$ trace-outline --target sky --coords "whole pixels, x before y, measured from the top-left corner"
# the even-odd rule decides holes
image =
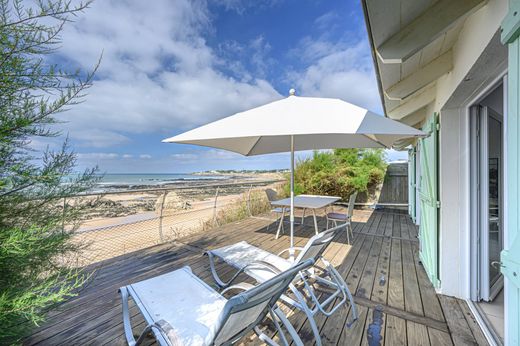
[[[217,169],[268,169],[289,168],[289,154],[278,154],[247,158],[230,152],[193,146],[161,143],[161,140],[203,124],[287,96],[289,89],[295,88],[298,95],[339,98],[381,114],[382,110],[360,1],[344,0],[163,0],[146,1],[134,0],[98,0],[64,28],[62,46],[54,58],[65,68],[91,70],[102,54],[101,65],[83,103],[74,106],[61,115],[63,135],[68,135],[73,149],[77,152],[79,169],[98,165],[101,172],[116,173],[161,173],[188,172]],[[387,155],[389,160],[406,158],[407,154],[391,151]],[[47,144],[35,141],[35,146]]]

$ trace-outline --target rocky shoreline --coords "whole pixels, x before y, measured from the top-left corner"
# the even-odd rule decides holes
[[[166,192],[165,202],[162,208],[165,212],[191,209],[193,205],[203,203],[207,204],[213,201],[218,189],[219,199],[228,196],[239,196],[248,191],[250,186],[259,187],[270,185],[270,181],[279,180],[280,176],[275,177],[258,175],[253,177],[231,177],[225,180],[217,179],[183,181],[178,183],[166,183],[158,186],[138,185],[129,186],[124,184],[112,185],[113,190],[104,185],[105,191],[89,196],[90,210],[87,217],[88,221],[127,216],[149,212],[160,213],[160,204]],[[235,184],[230,186],[227,184]]]

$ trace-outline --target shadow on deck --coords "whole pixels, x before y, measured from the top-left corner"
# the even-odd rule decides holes
[[[361,318],[351,329],[344,327],[351,311],[341,308],[330,318],[318,314],[317,323],[320,328],[323,341],[325,345],[368,345],[368,328],[372,324],[376,306],[381,306],[383,323],[378,334],[381,338],[380,345],[434,345],[487,344],[465,301],[436,294],[418,259],[417,228],[406,214],[400,211],[356,211],[354,230],[355,239],[352,246],[346,244],[346,236],[335,240],[325,253],[325,257],[338,268],[355,296]],[[45,345],[68,344],[121,345],[125,343],[122,321],[121,301],[117,291],[119,287],[177,269],[185,265],[190,265],[195,273],[209,284],[213,284],[210,274],[208,259],[202,255],[204,250],[223,246],[243,240],[276,254],[289,245],[287,233],[275,241],[276,225],[271,225],[267,232],[267,225],[273,222],[266,218],[250,218],[245,220],[220,227],[208,232],[138,251],[99,263],[91,280],[77,296],[50,313],[47,323],[38,328],[24,343],[28,345],[41,344]],[[307,344],[312,343],[312,333],[303,313],[295,313],[289,318]],[[314,232],[313,227],[300,225],[295,228],[295,246],[303,246]],[[136,307],[130,308],[134,330],[138,331],[145,327]],[[252,336],[242,341],[246,344],[260,344],[259,340]],[[325,228],[324,219],[319,220],[320,229]],[[231,268],[219,268],[230,272]]]

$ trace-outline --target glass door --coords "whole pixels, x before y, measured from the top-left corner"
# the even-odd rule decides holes
[[[503,285],[503,281],[499,266],[500,258],[500,253],[503,248],[503,197],[502,178],[503,174],[502,169],[502,159],[503,155],[502,144],[502,122],[499,115],[488,109],[487,123],[488,139],[488,210],[487,250],[489,254],[488,258],[487,267],[489,271],[489,293],[488,300],[492,300],[499,292]]]
[[[470,131],[470,208],[470,253],[471,257],[470,266],[470,297],[485,325],[487,330],[498,345],[503,345],[504,327],[504,279],[500,271],[500,263],[501,253],[504,247],[504,196],[505,192],[504,177],[504,161],[505,153],[504,149],[503,98],[503,86],[499,85],[470,109],[469,125]]]
[[[480,208],[480,287],[480,299],[487,301],[492,301],[503,287],[503,280],[500,271],[500,253],[503,248],[503,178],[503,162],[502,120],[500,115],[487,107],[480,107],[480,141],[479,145],[480,157],[479,192]]]

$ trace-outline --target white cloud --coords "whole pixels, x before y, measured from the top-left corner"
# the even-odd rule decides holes
[[[342,20],[338,13],[334,11],[330,11],[320,16],[315,19],[314,24],[317,28],[323,32],[331,31],[331,27],[335,27],[339,21],[340,22]]]
[[[52,137],[31,137],[29,147],[33,150],[40,152],[42,152],[48,149],[52,151],[56,151],[60,150],[63,144],[63,142],[60,138]]]
[[[177,160],[186,161],[190,161],[195,160],[199,158],[199,155],[187,153],[180,153],[178,154],[174,154],[170,155],[170,157]]]
[[[101,160],[114,159],[119,158],[119,154],[115,153],[91,152],[93,153],[79,153],[75,155],[80,159],[93,160]]]
[[[214,149],[210,149],[210,150],[205,151],[203,155],[202,155],[204,159],[211,160],[233,160],[242,159],[246,157],[244,156],[233,152],[222,150]]]
[[[202,163],[206,164],[223,163],[237,164],[242,163],[257,163],[278,162],[280,167],[289,166],[290,153],[279,153],[246,157],[240,154],[224,150],[216,149],[201,149],[199,150],[195,150],[187,152],[172,154],[170,156],[174,161],[181,164]],[[305,159],[312,156],[313,151],[308,150],[306,151],[300,151],[296,153],[296,160]]]
[[[234,11],[240,14],[244,13],[246,10],[255,9],[257,10],[262,8],[275,6],[281,2],[280,0],[257,0],[253,1],[247,0],[211,0],[215,3],[221,6],[224,6],[226,10]]]
[[[221,67],[237,63],[220,57],[207,45],[205,37],[212,34],[210,14],[204,1],[177,0],[173,1],[162,0],[151,3],[139,1],[126,2],[98,1],[65,28],[60,56],[71,66],[79,65],[85,69],[91,68],[102,51],[103,57],[94,85],[89,91],[84,103],[73,107],[62,116],[71,121],[65,125],[72,138],[84,146],[95,147],[108,147],[129,143],[132,134],[158,132],[169,134],[176,130],[183,130],[272,100],[280,96],[270,83],[263,79],[253,78],[244,69],[238,77],[232,78],[219,71]],[[258,64],[260,69],[261,54],[270,47],[260,36],[254,47],[259,53]]]
[[[328,40],[326,36],[315,38],[307,37],[301,40],[299,45],[290,51],[290,55],[306,63],[306,68],[289,71],[286,78],[297,90],[299,94],[307,96],[336,97],[377,112],[381,112],[381,105],[370,50],[365,39],[353,43],[346,40],[335,42]]]
[[[93,128],[93,126],[86,123],[85,122],[85,126],[81,128],[74,126],[69,131],[69,135],[70,137],[80,141],[80,146],[85,147],[103,148],[106,147],[123,144],[130,142],[130,139],[126,136],[111,130],[106,130]]]
[[[88,153],[77,153],[76,156],[80,159],[92,161],[114,160],[115,159],[135,159],[135,156],[131,154],[123,154],[121,155],[116,153],[98,152],[92,152]],[[140,154],[137,158],[146,160],[152,158],[152,155],[148,154]]]
[[[220,58],[218,62],[218,67],[223,71],[243,83],[254,83],[259,80],[264,81],[277,63],[275,59],[271,57],[272,46],[263,35],[259,35],[242,44],[234,40],[227,40],[218,44],[216,51]]]
[[[59,52],[66,66],[90,69],[103,51],[103,59],[94,84],[83,103],[73,107],[62,116],[70,122],[64,125],[74,142],[87,152],[89,146],[94,153],[80,154],[80,160],[91,162],[106,162],[110,171],[132,171],[144,169],[151,171],[178,171],[178,166],[211,162],[212,166],[237,164],[250,165],[275,161],[277,167],[288,166],[288,154],[247,158],[237,154],[215,150],[203,150],[162,156],[140,142],[140,150],[153,154],[153,158],[127,149],[106,149],[106,151],[129,152],[134,154],[99,153],[103,148],[132,144],[132,138],[158,141],[179,132],[236,112],[260,105],[281,97],[266,78],[274,70],[283,72],[272,58],[272,47],[262,34],[243,42],[223,42],[214,50],[209,45],[207,40],[215,38],[212,19],[206,0],[102,1],[96,2],[73,22],[67,25]],[[338,39],[336,34],[327,33],[338,28],[336,13],[330,12],[318,17],[312,25],[316,36],[303,38],[288,54],[294,65],[286,75],[271,77],[295,87],[300,95],[311,96],[337,97],[376,111],[380,110],[378,93],[368,43],[354,33],[347,33]],[[235,12],[257,11],[263,7],[276,5],[280,0],[245,1],[241,0],[207,0]],[[140,137],[135,134],[152,134],[153,136]],[[283,69],[292,67],[284,64]]]
[[[269,58],[269,53],[272,49],[271,45],[267,42],[263,36],[259,36],[249,42],[249,46],[252,50],[252,53],[249,58],[250,62],[255,68],[256,75],[265,76],[269,67],[270,66],[275,63],[273,59]]]
[[[245,156],[235,153],[228,151],[217,149],[201,149],[196,151],[180,153],[172,154],[169,156],[173,159],[181,161],[189,162],[193,162],[198,160],[202,160],[205,162],[209,161],[222,160],[238,160],[246,158]]]

